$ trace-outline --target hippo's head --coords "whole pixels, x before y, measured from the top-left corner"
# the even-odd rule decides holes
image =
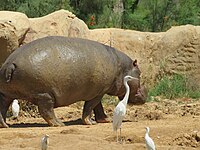
[[[128,84],[130,88],[130,93],[128,103],[134,104],[137,105],[144,104],[146,100],[147,96],[147,90],[144,85],[140,85],[140,76],[141,72],[137,64],[137,60],[133,61],[133,66],[131,70],[126,74],[129,75],[133,77],[135,77],[135,78],[129,81],[128,80]],[[118,96],[120,100],[122,100],[125,94],[125,93],[123,94],[119,96]],[[126,89],[124,87],[123,87],[123,89]],[[138,80],[134,79],[137,78]],[[126,90],[124,90],[122,90],[124,91]]]
[[[140,105],[145,103],[147,98],[147,90],[144,85],[140,85],[140,86],[137,90],[136,92],[136,90],[132,90],[130,93],[128,103],[130,103],[136,105]],[[132,88],[131,86],[130,88]]]

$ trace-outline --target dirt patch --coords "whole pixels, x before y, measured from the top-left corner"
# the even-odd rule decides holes
[[[41,118],[37,111],[29,110],[30,112],[23,110],[20,113],[18,120],[14,120],[8,116],[7,121],[11,127],[7,129],[1,129],[0,139],[0,150],[12,150],[14,146],[17,149],[36,150],[40,149],[40,145],[41,139],[44,134],[48,134],[50,143],[49,144],[48,150],[62,149],[79,150],[91,150],[95,149],[102,150],[116,150],[120,149],[125,150],[131,150],[133,149],[142,150],[146,149],[144,138],[146,125],[150,127],[150,134],[156,145],[157,149],[168,150],[196,150],[200,149],[200,101],[184,100],[173,100],[161,99],[158,97],[156,102],[149,102],[143,105],[137,106],[127,106],[127,114],[122,125],[122,143],[120,144],[116,142],[116,134],[112,129],[112,123],[106,123],[90,126],[86,125],[82,125],[81,119],[83,102],[71,105],[68,107],[64,107],[55,109],[56,115],[67,125],[63,127],[48,127],[47,123]],[[115,106],[111,104],[109,105],[104,105],[105,111],[110,119],[112,119],[112,114]],[[36,113],[33,117],[31,113]],[[27,112],[27,115],[23,114]]]
[[[80,134],[80,131],[76,128],[72,129],[69,129],[63,130],[59,133],[64,134]]]
[[[174,140],[170,143],[168,144],[173,145],[177,145],[191,147],[200,147],[200,132],[194,131],[191,133],[186,133],[179,135],[173,139]]]
[[[160,100],[157,102],[150,102],[140,106],[127,106],[129,107],[126,117],[127,121],[131,121],[148,120],[157,120],[164,119],[172,115],[179,116],[200,116],[200,103],[197,101],[192,101],[192,100],[185,102],[184,101],[180,102],[180,100],[170,100],[166,99],[162,100],[159,98]]]
[[[141,137],[137,135],[125,135],[127,136],[122,136],[120,140],[118,141],[120,144],[120,142],[124,144],[128,144],[139,143],[143,143],[144,141],[145,140]],[[111,136],[104,139],[110,142],[117,142],[117,139],[116,141],[117,137],[115,136]]]

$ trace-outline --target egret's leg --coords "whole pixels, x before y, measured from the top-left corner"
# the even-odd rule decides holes
[[[121,132],[121,126],[120,128],[120,143],[122,143],[122,139]]]
[[[118,139],[118,132],[116,130],[117,140],[117,144],[119,140]]]

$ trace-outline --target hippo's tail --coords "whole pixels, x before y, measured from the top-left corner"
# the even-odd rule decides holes
[[[16,65],[12,63],[13,64],[8,65],[8,66],[5,70],[5,72],[6,82],[10,82],[12,78],[13,73],[16,67]]]

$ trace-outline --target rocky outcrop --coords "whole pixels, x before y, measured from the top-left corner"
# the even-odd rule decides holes
[[[38,18],[31,18],[29,19],[31,27],[26,36],[26,38],[24,42],[27,43],[36,39],[41,38],[47,36],[52,36],[56,35],[63,36],[75,37],[86,38],[87,34],[88,31],[89,33],[89,30],[87,26],[82,20],[78,19],[75,15],[68,11],[64,10],[60,10],[46,16]]]
[[[193,78],[191,82],[200,84],[200,31],[200,26],[184,25],[186,26],[181,26],[173,27],[166,32],[157,33],[143,32],[134,31],[130,30],[116,29],[99,29],[91,30],[90,33],[89,38],[114,47],[124,52],[134,59],[138,59],[139,64],[141,68],[144,81],[151,85],[154,83],[158,76],[165,74],[180,73]]]
[[[10,19],[5,22],[2,23],[1,11],[0,14],[0,43],[1,59],[7,57],[9,53],[19,45],[21,37],[25,37],[23,44],[45,36],[54,35],[85,38],[97,41],[114,47],[122,51],[128,55],[133,59],[137,59],[142,72],[142,79],[149,85],[153,85],[158,76],[164,74],[181,73],[188,76],[192,79],[191,83],[200,84],[200,26],[187,25],[174,27],[165,32],[156,33],[127,30],[113,28],[105,29],[99,29],[89,30],[86,24],[69,11],[64,10],[60,10],[46,16],[38,18],[30,18],[28,23],[18,23],[18,21],[11,20],[12,24],[8,21],[14,17],[5,17]],[[21,28],[20,28],[19,24],[27,24]],[[22,18],[19,22],[23,22]],[[24,17],[25,19],[26,17],[23,13]],[[8,47],[12,47],[9,50]]]
[[[155,66],[159,69],[157,73],[161,72],[170,74],[175,73],[180,73],[185,75],[189,77],[190,76],[192,80],[191,79],[192,84],[196,84],[200,85],[200,80],[199,82],[200,76],[200,26],[197,26],[187,25],[185,26],[173,27],[164,34],[159,40],[155,41],[155,42],[150,49],[150,57],[152,58],[154,66]]]
[[[0,11],[0,54],[1,52],[0,59],[0,65],[4,62],[8,55],[21,44],[24,39],[25,35],[27,32],[30,26],[29,21],[26,15],[22,13],[7,11]]]

